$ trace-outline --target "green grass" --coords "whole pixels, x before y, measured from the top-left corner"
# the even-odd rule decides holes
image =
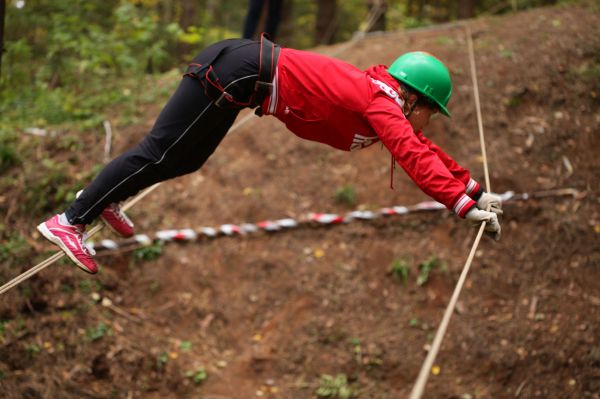
[[[334,195],[334,199],[336,203],[346,205],[352,207],[356,205],[357,201],[357,196],[356,191],[354,187],[350,185],[344,185],[336,190]]]

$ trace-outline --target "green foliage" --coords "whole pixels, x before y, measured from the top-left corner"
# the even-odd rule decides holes
[[[192,343],[188,341],[182,341],[180,344],[180,350],[184,352],[188,352],[190,351],[192,347]]]
[[[404,283],[407,281],[409,274],[409,267],[408,263],[404,260],[400,259],[396,259],[392,264],[391,268],[391,272],[392,276],[400,280]]]
[[[0,175],[12,167],[21,163],[21,159],[17,153],[16,144],[16,135],[0,130]]]
[[[94,279],[82,279],[79,283],[79,288],[84,295],[88,295],[94,292],[98,292],[102,290],[102,285],[98,280]]]
[[[146,246],[136,249],[133,253],[134,259],[141,261],[150,261],[154,260],[158,258],[162,255],[163,245],[164,245],[160,240],[152,245]]]
[[[352,345],[355,361],[360,364],[361,363],[362,355],[362,351],[361,342],[359,338],[354,337],[349,339],[349,343]]]
[[[0,342],[2,342],[5,334],[6,332],[6,324],[9,322],[6,320],[0,320]]]
[[[25,351],[27,355],[27,357],[31,358],[35,358],[40,353],[41,349],[38,345],[34,343],[30,343],[25,347]]]
[[[417,285],[422,286],[428,282],[430,273],[435,269],[440,267],[442,265],[440,261],[433,255],[429,260],[419,264],[419,274],[417,277]]]
[[[335,202],[341,204],[351,206],[355,206],[357,201],[356,191],[353,186],[349,185],[345,185],[337,189],[334,196]]]
[[[195,370],[190,370],[185,373],[186,377],[191,379],[194,383],[194,384],[198,385],[200,384],[208,378],[208,374],[207,373],[203,367],[201,367]]]
[[[157,357],[156,362],[156,367],[159,371],[163,370],[167,363],[168,363],[169,357],[167,352],[163,352]]]
[[[597,58],[591,62],[587,62],[580,65],[576,67],[574,66],[570,68],[568,75],[571,80],[575,81],[579,81],[587,85],[590,92],[595,91],[593,90],[600,91],[600,56],[597,56]],[[600,51],[600,45],[597,49],[597,51]]]
[[[7,237],[2,237],[2,241],[0,244],[0,262],[10,264],[18,264],[20,260],[26,257],[29,253],[29,249],[26,241],[24,237],[18,233],[14,232],[7,235]]]
[[[86,339],[92,342],[100,339],[104,337],[110,330],[108,326],[107,326],[103,323],[99,323],[97,326],[90,328],[86,330]]]
[[[34,165],[29,165],[27,168],[28,173],[24,177],[24,185],[28,189],[23,191],[22,195],[21,210],[32,215],[39,215],[50,212],[62,205],[66,205],[69,193],[78,189],[71,186],[72,179],[68,171],[65,163],[56,162],[49,157]]]
[[[320,375],[319,387],[316,392],[317,397],[348,399],[356,396],[356,391],[349,385],[345,374],[338,374],[334,377],[327,374]]]

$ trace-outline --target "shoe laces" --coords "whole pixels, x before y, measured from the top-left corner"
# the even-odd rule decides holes
[[[116,203],[111,203],[110,206],[113,212],[121,222],[125,223],[127,222],[126,218],[124,214],[121,210],[120,206]]]
[[[94,248],[90,245],[86,243],[86,242],[88,238],[88,233],[84,231],[86,230],[84,225],[79,225],[81,226],[75,226],[77,231],[80,233],[78,237],[80,244],[83,249],[89,256],[93,256],[97,254]]]

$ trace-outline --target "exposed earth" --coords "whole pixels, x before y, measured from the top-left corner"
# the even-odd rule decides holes
[[[65,261],[39,273],[23,288],[14,289],[0,297],[0,396],[4,398],[316,398],[323,374],[346,376],[337,382],[359,398],[393,398],[408,397],[477,231],[445,210],[394,217],[327,228],[303,228],[292,231],[165,246],[156,260],[141,261],[129,251],[97,258],[103,267],[97,276],[87,276]],[[492,190],[524,192],[570,187],[583,193],[578,197],[547,198],[506,204],[501,242],[483,239],[425,391],[424,398],[600,398],[600,157],[600,14],[597,6],[563,6],[471,20]],[[379,144],[350,154],[298,139],[274,118],[255,118],[229,134],[202,171],[164,184],[129,212],[139,232],[150,233],[159,229],[211,226],[299,216],[311,211],[343,213],[356,208],[375,210],[385,206],[413,204],[427,199],[400,169],[396,170],[394,190],[389,189],[390,156]],[[418,49],[429,51],[447,63],[453,75],[455,91],[450,104],[452,119],[436,118],[427,135],[484,182],[465,30],[451,28],[401,32],[365,38],[336,56],[364,68],[374,63],[390,64],[401,52]],[[147,124],[120,131],[114,142],[119,152],[136,143],[149,128],[162,104],[147,108]],[[335,201],[336,189],[351,185],[358,197],[355,206]],[[417,285],[418,266],[436,257],[437,261],[425,284]],[[403,262],[411,270],[405,282],[390,271]],[[29,265],[11,266],[11,277],[44,259],[36,256]],[[89,153],[100,152],[102,144],[91,140],[85,144]],[[30,241],[46,251],[51,247],[33,233]],[[39,220],[21,220],[32,232]],[[317,49],[332,54],[343,45]],[[81,160],[81,169],[91,165],[91,160]]]

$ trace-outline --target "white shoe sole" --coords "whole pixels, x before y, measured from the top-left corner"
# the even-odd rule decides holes
[[[96,274],[96,272],[92,272],[83,265],[68,248],[64,244],[64,243],[53,234],[50,231],[45,225],[45,223],[42,223],[37,226],[37,230],[48,240],[54,244],[61,248],[61,249],[78,267],[84,271],[89,274]]]

